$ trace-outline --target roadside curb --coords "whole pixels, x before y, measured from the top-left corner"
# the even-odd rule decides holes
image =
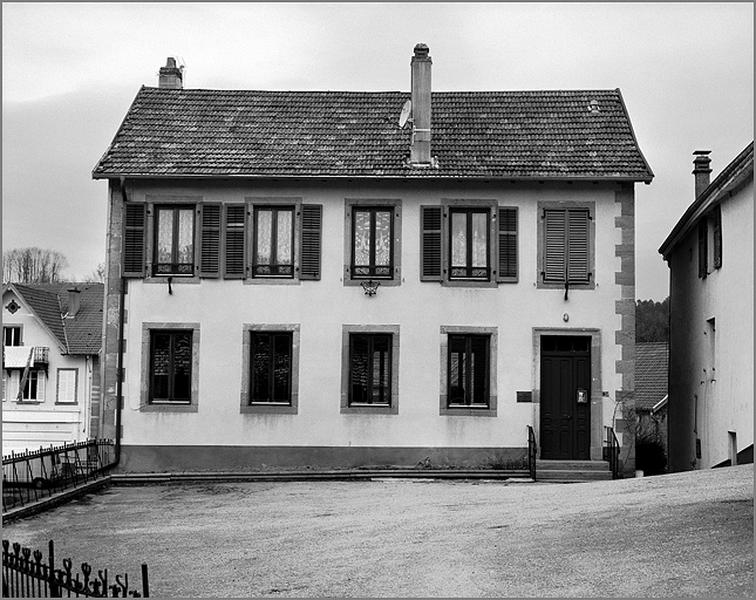
[[[111,476],[107,475],[94,481],[56,493],[48,497],[33,502],[20,507],[11,509],[3,513],[2,518],[2,523],[5,524],[10,521],[39,513],[69,501],[77,497],[96,490],[109,484],[111,480]]]

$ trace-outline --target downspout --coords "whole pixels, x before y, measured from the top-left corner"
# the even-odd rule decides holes
[[[116,387],[116,399],[115,430],[115,456],[114,461],[111,465],[111,468],[118,466],[121,458],[121,415],[123,404],[123,351],[124,329],[125,297],[128,280],[124,277],[120,277],[121,281],[119,296],[119,321],[118,344],[117,376]]]

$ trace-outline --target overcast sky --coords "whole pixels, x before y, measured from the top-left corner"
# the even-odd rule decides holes
[[[637,298],[662,300],[668,293],[668,269],[656,251],[693,198],[692,151],[710,149],[715,177],[753,138],[753,7],[751,3],[614,3],[356,4],[2,3],[3,51],[3,248],[34,245],[59,250],[69,259],[68,277],[84,277],[103,261],[106,220],[106,182],[91,180],[91,170],[112,139],[140,85],[157,86],[157,72],[169,54],[185,62],[185,87],[293,90],[409,90],[409,61],[416,42],[428,43],[433,61],[433,87],[437,90],[621,89],[641,148],[656,175],[652,185],[636,185]]]

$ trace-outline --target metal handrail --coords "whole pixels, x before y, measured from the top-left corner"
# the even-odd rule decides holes
[[[605,443],[605,459],[608,460],[613,479],[619,479],[619,461],[620,445],[613,428],[605,425],[606,438]]]
[[[535,435],[532,425],[527,425],[528,441],[528,467],[530,478],[536,481],[536,469],[537,447]]]

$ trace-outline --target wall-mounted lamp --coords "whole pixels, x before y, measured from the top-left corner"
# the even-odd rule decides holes
[[[370,297],[374,296],[376,294],[377,290],[380,285],[379,281],[368,280],[361,283],[362,288],[364,289],[364,293]]]

